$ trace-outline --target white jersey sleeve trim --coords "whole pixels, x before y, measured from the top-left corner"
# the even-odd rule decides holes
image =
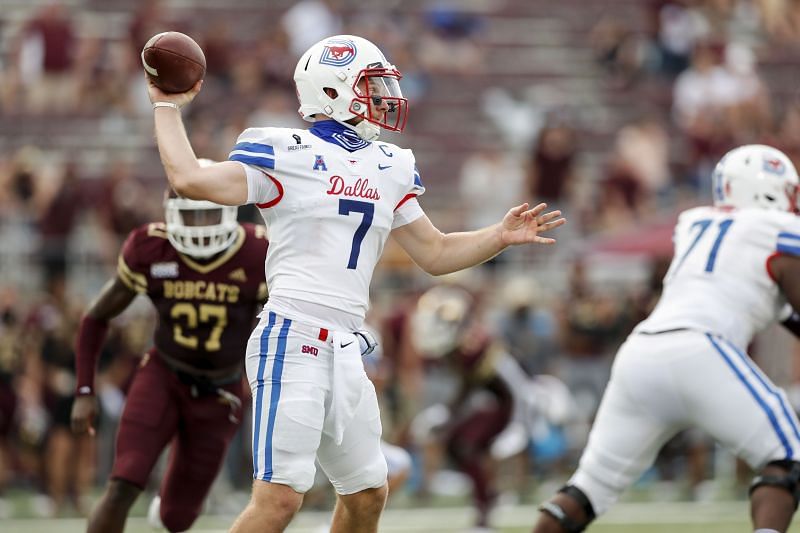
[[[800,234],[792,232],[784,231],[779,233],[777,241],[776,251],[788,255],[800,256]]]
[[[276,203],[283,194],[278,182],[265,173],[245,163],[239,162],[245,170],[248,189],[247,204],[257,204],[261,205],[265,204]]]
[[[273,147],[269,128],[249,128],[242,133],[237,140],[237,142],[227,159],[236,161],[269,170],[275,170],[275,152]]]
[[[403,202],[395,209],[392,225],[392,229],[404,226],[420,218],[424,215],[424,212],[415,196]]]
[[[410,192],[418,196],[424,194],[425,188],[422,182],[420,174],[415,164],[414,168],[413,179],[413,183]]]

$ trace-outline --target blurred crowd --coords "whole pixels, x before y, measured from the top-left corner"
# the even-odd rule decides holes
[[[563,477],[581,448],[617,347],[654,304],[670,254],[670,228],[679,209],[710,201],[710,171],[718,158],[735,145],[758,142],[775,145],[800,164],[800,108],[794,82],[800,36],[800,3],[793,0],[604,0],[581,16],[571,17],[583,0],[565,0],[560,7],[540,0],[383,2],[359,11],[348,0],[302,0],[255,8],[246,2],[197,14],[185,1],[17,1],[0,13],[0,518],[9,511],[2,503],[4,491],[23,490],[39,496],[41,514],[86,512],[86,492],[108,477],[115,429],[130,375],[151,339],[153,312],[141,301],[115,322],[100,367],[102,416],[97,439],[76,439],[69,431],[76,324],[87,302],[114,270],[118,250],[127,233],[142,223],[162,219],[163,174],[152,141],[152,121],[138,55],[150,35],[170,29],[193,35],[206,53],[208,70],[201,95],[185,113],[192,142],[199,156],[223,160],[241,129],[253,125],[301,126],[291,78],[296,59],[309,45],[330,34],[354,33],[375,41],[404,74],[400,86],[412,103],[408,138],[395,140],[414,149],[428,191],[421,200],[430,216],[446,229],[472,229],[497,220],[509,206],[532,198],[563,210],[569,222],[555,247],[502,255],[458,282],[481,296],[484,321],[528,373],[555,375],[570,389],[578,424],[540,429],[521,454],[528,479],[507,481],[510,489],[523,496],[531,482]],[[390,245],[373,283],[374,310],[369,322],[382,333],[385,362],[380,366],[386,439],[413,451],[416,461],[408,492],[422,495],[436,489],[410,429],[417,414],[440,399],[452,379],[441,366],[424,361],[408,342],[408,316],[420,293],[434,283]],[[695,487],[715,474],[703,436],[691,435],[669,449],[657,477],[681,477],[674,470],[691,471]],[[249,484],[249,438],[242,434],[233,447],[222,478],[244,490]],[[765,367],[784,376],[782,386],[795,381],[789,356],[795,347],[774,342],[764,349]],[[509,52],[521,47],[538,62],[529,70]],[[499,24],[529,21],[532,31],[507,32]],[[561,21],[562,31],[538,32],[542,21]],[[255,221],[253,210],[241,208],[241,220]],[[452,113],[452,123],[429,119]]]

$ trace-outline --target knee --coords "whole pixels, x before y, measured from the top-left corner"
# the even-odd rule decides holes
[[[750,487],[750,493],[751,501],[755,504],[763,498],[774,500],[777,491],[786,494],[788,502],[790,496],[793,507],[792,511],[796,510],[800,497],[800,462],[788,460],[782,460],[769,462],[755,478]]]
[[[176,533],[186,531],[189,529],[196,519],[200,512],[184,512],[184,510],[174,510],[171,512],[162,511],[161,519],[165,529],[171,533]]]
[[[446,443],[446,452],[451,459],[459,465],[469,463],[472,458],[476,456],[476,449],[470,442],[460,442],[456,439],[452,439]]]
[[[114,508],[121,509],[126,509],[130,508],[142,490],[134,485],[126,481],[118,479],[114,479],[109,482],[106,492],[105,499],[106,504]]]
[[[284,493],[277,496],[274,501],[272,507],[280,516],[293,516],[299,509],[302,502],[302,499],[293,494],[286,494]]]
[[[372,516],[379,515],[382,511],[385,505],[388,494],[388,485],[383,483],[382,487],[366,489],[350,495],[340,496],[342,503],[352,515],[363,516]]]
[[[371,505],[378,508],[378,511],[381,511],[385,505],[388,495],[388,484],[384,483],[382,486],[373,489],[369,489],[366,491],[370,496]]]
[[[274,517],[280,519],[287,519],[292,517],[299,509],[303,500],[303,494],[298,493],[290,487],[285,485],[269,483],[262,483],[257,481],[254,485],[251,499],[248,506],[249,512],[264,516],[264,518]]]
[[[171,533],[176,533],[188,530],[200,514],[201,506],[190,506],[172,505],[167,501],[162,501],[161,505],[160,514],[161,521],[165,529]]]

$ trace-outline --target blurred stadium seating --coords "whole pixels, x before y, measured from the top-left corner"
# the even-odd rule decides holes
[[[362,35],[380,44],[405,75],[401,84],[411,103],[409,125],[402,137],[386,137],[414,150],[427,191],[421,202],[432,219],[445,230],[469,229],[475,210],[488,209],[500,187],[519,200],[544,197],[570,219],[555,249],[513,251],[459,280],[484,293],[490,319],[500,333],[510,322],[525,330],[515,356],[531,371],[555,373],[572,386],[584,415],[590,420],[616,347],[654,302],[670,251],[669,230],[678,210],[708,201],[710,165],[730,147],[747,142],[775,144],[800,164],[800,107],[797,96],[800,38],[800,8],[797,3],[754,0],[409,0],[298,2],[291,0],[1,0],[0,27],[0,450],[0,515],[84,513],[83,498],[107,476],[114,422],[131,368],[149,340],[150,309],[139,304],[118,323],[103,362],[106,420],[97,448],[84,451],[98,472],[86,485],[74,472],[69,483],[55,487],[47,458],[54,418],[46,399],[54,375],[53,346],[69,352],[72,340],[66,328],[113,270],[121,241],[136,224],[160,218],[164,176],[152,135],[153,124],[137,53],[151,34],[174,29],[193,35],[206,52],[210,70],[202,93],[183,115],[199,156],[224,160],[239,131],[249,124],[299,125],[291,77],[296,56],[291,46],[303,36],[286,18],[290,9],[324,9],[329,14],[321,28]],[[742,484],[747,478],[728,455],[710,446],[702,435],[688,435],[673,443],[644,485],[643,499],[678,493],[680,498],[743,498]],[[524,464],[524,480],[500,468],[509,499],[534,500],[539,486],[551,486],[568,473],[586,436],[586,427],[566,429],[563,443],[532,442]],[[415,295],[432,283],[399,251],[389,245],[373,285],[374,309],[371,319],[389,337]],[[431,399],[424,395],[408,400],[409,391],[444,378],[389,343],[395,378],[386,390],[387,437],[410,448],[407,423]],[[795,343],[778,333],[756,342],[758,361],[780,385],[800,390]],[[710,52],[711,67],[720,77],[720,97],[695,107],[679,101],[676,83],[697,64],[700,49]],[[225,478],[234,488],[247,490],[247,436],[231,454]],[[455,491],[463,501],[462,487],[424,487],[419,471],[398,505],[415,503],[414,495],[430,490]],[[522,296],[503,288],[519,277],[537,280]],[[480,184],[480,194],[462,194],[464,183]],[[42,505],[17,504],[22,496]],[[252,220],[253,212],[242,208],[241,218]]]

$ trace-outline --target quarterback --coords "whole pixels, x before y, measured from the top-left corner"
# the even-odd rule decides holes
[[[544,503],[534,533],[582,532],[594,518],[607,511],[620,494],[650,467],[663,444],[681,430],[698,426],[759,472],[750,486],[751,516],[756,533],[785,533],[800,499],[800,424],[785,394],[764,375],[745,351],[754,334],[778,321],[796,335],[800,335],[800,317],[793,311],[800,309],[800,218],[798,214],[798,175],[791,161],[782,152],[764,145],[746,145],[733,150],[723,157],[713,172],[714,206],[692,208],[680,214],[674,233],[674,257],[664,280],[663,294],[652,314],[637,326],[617,353],[612,373],[576,473],[551,501]]]
[[[361,354],[372,345],[368,335],[360,333],[368,303],[370,278],[390,233],[418,265],[433,275],[449,273],[484,262],[512,244],[556,242],[539,234],[564,224],[559,211],[545,212],[545,205],[513,207],[498,224],[472,232],[442,234],[424,214],[416,198],[425,191],[411,151],[377,139],[381,130],[403,131],[409,110],[398,84],[401,74],[374,44],[358,36],[342,35],[321,40],[300,57],[294,75],[302,118],[313,123],[309,129],[269,127],[245,129],[226,161],[206,168],[199,166],[182,124],[179,107],[190,102],[201,89],[200,81],[187,93],[165,94],[152,84],[147,87],[153,105],[157,143],[169,181],[180,195],[227,205],[257,204],[271,234],[265,269],[271,298],[247,344],[246,366],[253,397],[253,455],[254,483],[251,501],[232,527],[234,532],[282,532],[297,511],[315,476],[315,456],[339,496],[332,523],[332,532],[375,532],[385,500],[387,467],[380,448],[381,427],[375,390],[364,370]]]

